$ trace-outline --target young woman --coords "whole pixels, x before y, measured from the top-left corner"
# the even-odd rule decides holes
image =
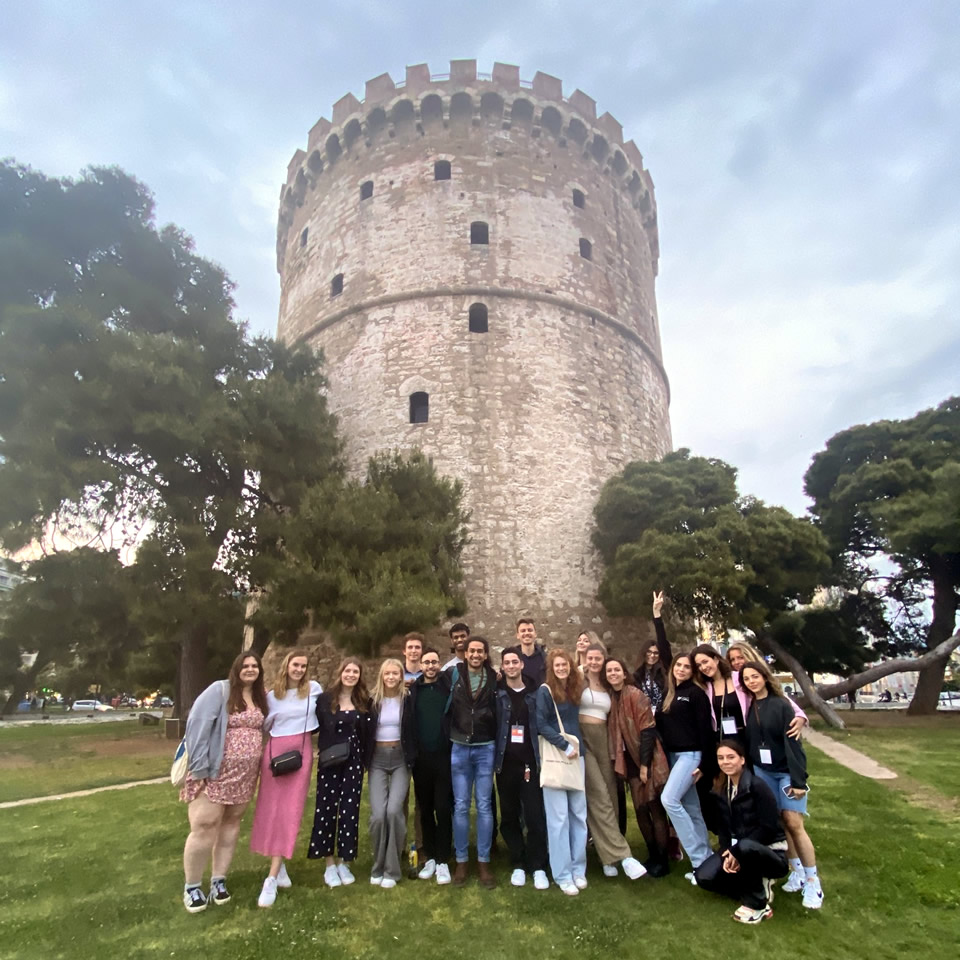
[[[669,774],[668,762],[656,731],[655,718],[650,701],[644,693],[629,683],[626,665],[618,658],[609,658],[604,662],[603,677],[612,701],[607,727],[609,751],[613,759],[613,771],[629,784],[638,825],[647,847],[648,858],[643,866],[651,876],[662,877],[668,874],[668,821],[660,799],[661,792]]]
[[[764,657],[751,645],[747,642],[742,640],[737,640],[729,645],[727,651],[726,658],[735,676],[739,676],[740,671],[746,662],[762,662]]]
[[[586,651],[584,676],[585,682],[579,705],[579,720],[585,775],[588,826],[605,876],[616,877],[618,863],[630,879],[637,879],[645,874],[645,869],[633,856],[618,824],[618,809],[617,788],[608,740],[607,724],[612,702],[603,674],[606,651],[602,644],[591,643]]]
[[[236,846],[241,820],[256,787],[262,751],[262,727],[268,710],[260,657],[247,651],[233,661],[227,680],[214,682],[197,698],[188,716],[185,734],[188,762],[188,773],[179,798],[188,804],[190,831],[184,847],[185,882],[183,900],[188,913],[196,913],[205,909],[209,899],[219,906],[230,901],[225,880]],[[212,853],[212,871],[209,898],[200,890],[204,869]]]
[[[800,741],[790,736],[788,730],[794,718],[793,709],[764,661],[746,662],[741,670],[741,683],[751,693],[752,703],[747,719],[746,732],[750,756],[756,776],[768,785],[776,798],[787,837],[791,875],[783,888],[788,892],[803,889],[803,907],[819,910],[823,901],[823,892],[817,871],[814,847],[805,829],[804,818],[807,812],[807,776],[805,752]]]
[[[326,858],[324,881],[330,888],[353,883],[355,879],[349,865],[357,856],[359,817],[364,768],[371,738],[371,702],[362,678],[362,664],[357,658],[347,657],[339,664],[329,689],[318,697],[316,711],[318,722],[318,763],[315,817],[308,858]],[[335,841],[340,863],[334,859]]]
[[[587,886],[586,871],[587,812],[585,791],[576,789],[564,790],[545,786],[542,791],[547,824],[549,861],[554,880],[565,894],[574,896]],[[546,653],[547,669],[546,682],[539,688],[536,702],[538,734],[573,759],[580,757],[581,733],[578,720],[578,708],[583,682],[570,655],[561,649],[552,649]],[[570,743],[561,735],[558,714],[565,733],[576,739]]]
[[[404,681],[404,666],[398,659],[388,659],[382,662],[374,690],[372,711],[375,730],[368,764],[371,814],[370,827],[373,862],[370,882],[386,890],[395,887],[402,874],[401,866],[406,836],[406,820],[404,806],[410,779],[409,765],[413,762],[414,752],[411,723],[413,717],[404,708],[408,691]]]
[[[740,900],[742,905],[733,913],[733,919],[746,924],[756,924],[773,916],[770,904],[773,894],[771,881],[787,874],[786,842],[774,796],[765,782],[752,774],[746,765],[746,752],[741,740],[721,739],[715,755],[720,773],[715,782],[709,799],[715,804],[718,827],[719,849],[696,869],[696,881],[702,888]]]
[[[664,600],[663,591],[654,592],[652,608],[655,637],[644,641],[640,647],[638,665],[633,675],[634,685],[648,697],[655,713],[661,708],[668,684],[668,667],[672,660],[671,646],[667,638],[661,615]]]
[[[312,766],[311,735],[319,724],[316,713],[317,700],[322,690],[320,684],[308,678],[308,658],[305,651],[297,649],[287,653],[281,664],[272,690],[267,692],[268,713],[264,726],[269,735],[261,764],[260,783],[250,842],[251,851],[271,857],[271,866],[258,900],[258,907],[271,907],[275,902],[278,888],[292,886],[283,861],[292,857],[300,827]],[[293,750],[301,752],[302,763],[299,769],[279,776],[273,776],[271,760]]]
[[[741,667],[747,661],[742,659],[744,651],[756,653],[747,643],[741,647],[739,641],[728,650],[728,658],[724,659],[715,648],[707,644],[700,645],[694,649],[695,680],[703,687],[711,701],[714,729],[716,740],[731,738],[745,742],[744,735],[745,720],[751,701],[750,693],[744,689],[739,678],[739,668],[733,667],[732,660],[739,662]],[[804,711],[792,700],[787,698],[795,715],[789,731],[789,736],[799,739],[807,717]],[[758,661],[762,661],[758,654]]]
[[[700,764],[705,753],[714,749],[709,701],[704,691],[693,682],[692,657],[686,653],[674,657],[662,709],[656,715],[657,726],[671,766],[670,774],[661,795],[661,801],[694,870],[711,854],[706,827],[701,810],[696,784],[702,775]]]
[[[578,672],[583,676],[585,667],[586,653],[587,649],[591,643],[601,643],[597,634],[593,631],[582,631],[578,636],[576,643],[576,664]]]

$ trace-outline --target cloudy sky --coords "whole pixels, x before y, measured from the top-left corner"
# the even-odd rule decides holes
[[[161,221],[173,221],[195,236],[200,253],[223,264],[237,283],[238,315],[259,332],[274,333],[279,290],[274,257],[277,202],[288,160],[315,121],[348,90],[362,98],[364,81],[385,71],[402,80],[406,64],[428,62],[434,72],[446,72],[449,58],[476,58],[482,72],[496,60],[518,64],[526,80],[538,70],[563,78],[565,96],[579,86],[616,117],[639,146],[656,184],[662,238],[658,300],[665,363],[672,383],[674,443],[739,466],[742,491],[803,511],[802,476],[811,456],[834,432],[854,423],[909,415],[960,391],[960,5],[954,0],[685,0],[576,3],[571,0],[487,0],[483,3],[369,0],[185,2],[181,0],[5,0],[0,6],[0,152],[52,175],[74,175],[89,164],[118,164],[153,188]]]

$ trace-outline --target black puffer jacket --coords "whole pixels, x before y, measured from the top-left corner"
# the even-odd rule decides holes
[[[737,792],[732,801],[728,801],[725,778],[722,786],[713,790],[710,795],[714,805],[716,831],[720,842],[720,851],[729,850],[734,837],[738,840],[750,839],[765,845],[784,840],[785,836],[779,814],[776,800],[768,786],[745,767],[741,774]]]

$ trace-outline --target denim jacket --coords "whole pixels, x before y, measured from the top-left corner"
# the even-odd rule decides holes
[[[507,744],[509,740],[511,720],[511,701],[510,696],[505,687],[503,680],[497,689],[497,722],[498,720],[495,757],[495,772],[500,773],[502,766]],[[526,687],[524,699],[527,707],[529,720],[528,724],[537,769],[540,763],[537,717],[537,689],[528,683]]]

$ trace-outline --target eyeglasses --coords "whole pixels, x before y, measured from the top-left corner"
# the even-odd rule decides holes
[[[435,666],[433,665],[439,666],[439,659],[421,659],[421,666]]]

